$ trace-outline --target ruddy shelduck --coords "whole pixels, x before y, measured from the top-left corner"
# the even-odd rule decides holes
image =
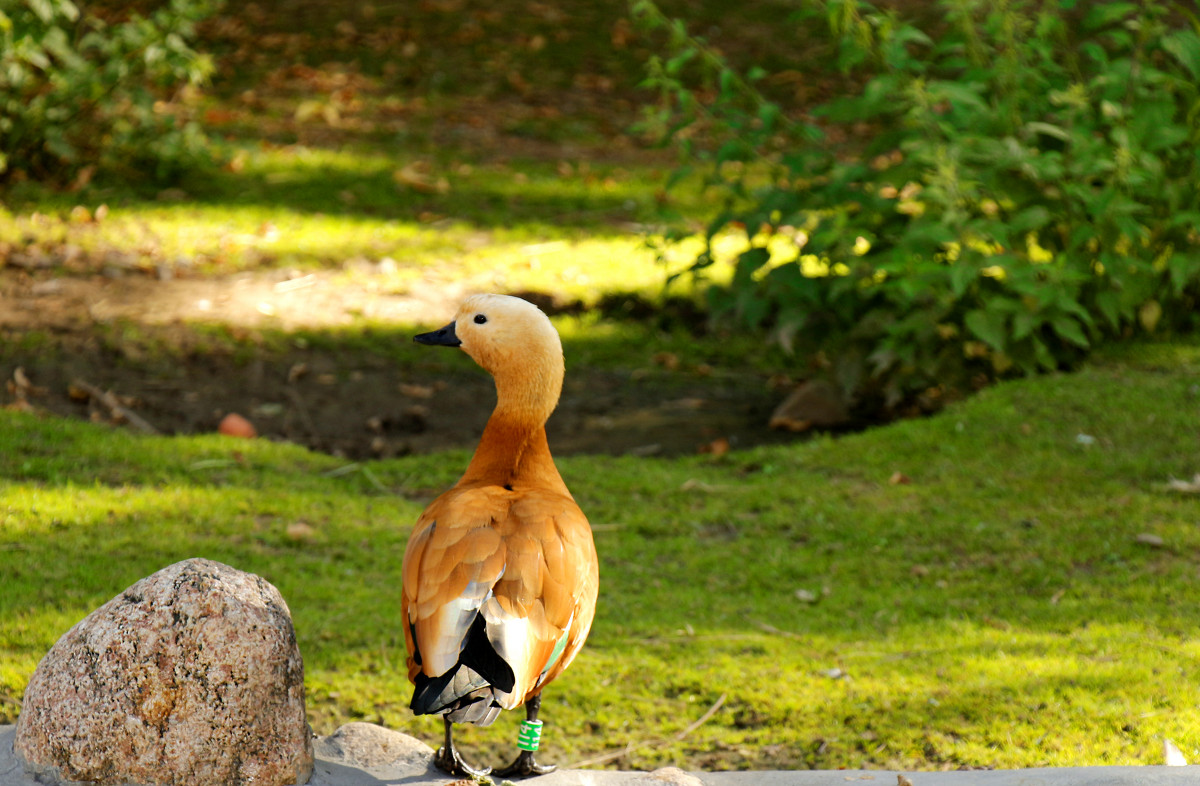
[[[404,556],[402,601],[410,678],[415,687],[410,707],[415,713],[443,715],[446,742],[434,759],[438,767],[457,776],[487,775],[491,769],[473,769],[454,748],[452,730],[455,722],[491,724],[501,711],[524,704],[526,712],[516,761],[495,774],[506,777],[543,774],[555,768],[537,763],[534,756],[541,726],[537,718],[542,690],[567,668],[584,643],[592,624],[598,588],[598,563],[590,525],[559,474],[548,447],[545,425],[559,399],[564,375],[563,351],[556,329],[539,309],[518,297],[479,294],[464,301],[449,326],[414,337],[421,344],[459,347],[494,377],[498,401],[463,477],[428,506],[415,525]]]

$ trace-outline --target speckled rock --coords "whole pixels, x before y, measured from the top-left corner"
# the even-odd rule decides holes
[[[374,724],[362,722],[351,722],[339,727],[331,736],[318,738],[315,745],[317,755],[324,760],[361,768],[368,768],[388,765],[408,767],[418,771],[425,771],[432,762],[434,751],[430,746],[411,736]]]
[[[39,664],[26,690],[13,749],[26,770],[41,782],[186,786],[246,784],[281,786],[307,782],[313,766],[312,743],[304,708],[303,666],[288,608],[277,590],[265,580],[210,560],[192,559],[172,565],[140,581],[79,622],[56,643]]]

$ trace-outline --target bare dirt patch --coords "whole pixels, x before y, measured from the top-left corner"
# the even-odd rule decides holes
[[[476,369],[424,371],[400,368],[391,359],[371,350],[297,345],[282,347],[244,341],[235,349],[211,345],[191,325],[197,321],[222,323],[251,338],[260,328],[337,328],[368,317],[381,323],[440,324],[465,292],[465,287],[432,282],[402,295],[374,293],[363,287],[345,285],[329,272],[298,276],[275,272],[220,279],[158,281],[147,277],[41,277],[8,271],[0,277],[0,329],[7,345],[0,353],[0,373],[8,383],[1,404],[101,422],[128,421],[119,410],[125,409],[162,434],[213,433],[224,415],[234,411],[249,419],[262,437],[291,441],[317,450],[357,459],[473,447],[494,404],[494,389],[488,375]],[[616,371],[570,366],[561,404],[547,427],[556,453],[675,455],[785,441],[795,438],[766,427],[771,411],[782,395],[757,376],[713,371],[700,375],[650,366]],[[136,340],[123,341],[114,325],[148,331]],[[115,398],[106,401],[94,391],[111,392]],[[410,331],[402,331],[395,340],[408,342]]]

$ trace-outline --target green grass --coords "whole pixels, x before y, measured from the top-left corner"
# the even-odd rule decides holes
[[[1107,352],[1078,373],[1001,384],[930,419],[907,421],[843,438],[690,459],[575,457],[559,461],[564,475],[593,523],[602,564],[601,603],[590,642],[571,669],[545,696],[546,759],[566,763],[632,747],[616,764],[641,768],[667,763],[696,768],[1022,766],[1159,763],[1164,736],[1178,743],[1189,760],[1200,756],[1196,588],[1200,580],[1200,499],[1165,487],[1199,471],[1200,342],[1194,339]],[[320,734],[353,719],[376,721],[435,742],[440,724],[408,713],[402,636],[396,621],[399,564],[411,523],[432,494],[454,481],[468,457],[462,452],[385,461],[340,474],[341,461],[285,445],[225,441],[218,437],[141,438],[80,423],[1,413],[0,427],[0,693],[17,699],[42,653],[74,622],[139,578],[179,559],[203,555],[264,576],[278,586],[292,609],[306,666],[311,722]],[[511,716],[488,729],[463,729],[462,740],[478,761],[506,759],[516,732]],[[673,738],[724,696],[711,719],[679,740]],[[311,538],[291,540],[286,527],[301,520],[315,529]],[[0,722],[15,718],[16,704],[0,701]],[[912,482],[888,482],[899,471]]]

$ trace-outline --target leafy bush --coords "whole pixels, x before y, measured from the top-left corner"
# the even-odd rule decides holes
[[[760,92],[761,69],[738,75],[705,41],[690,36],[681,22],[668,20],[650,0],[637,0],[632,8],[645,27],[668,31],[667,57],[651,60],[649,81],[663,97],[654,120],[685,152],[687,164],[708,163],[705,186],[714,189],[724,207],[707,228],[708,248],[692,260],[686,273],[703,277],[715,259],[714,241],[736,231],[748,245],[736,258],[732,282],[707,288],[712,312],[771,330],[787,345],[823,346],[844,389],[894,405],[928,389],[961,383],[973,376],[1052,369],[1075,361],[1098,341],[1191,320],[1200,285],[1200,38],[1194,25],[1178,25],[1161,1],[1100,3],[944,0],[937,32],[929,32],[860,0],[809,2],[801,22],[826,24],[838,44],[836,62],[859,88],[793,119]]]
[[[22,0],[0,12],[0,181],[19,171],[39,179],[68,180],[86,168],[102,166],[129,174],[168,180],[209,153],[198,125],[182,115],[174,102],[183,88],[198,84],[212,71],[211,61],[188,46],[196,22],[216,10],[215,0],[172,0],[147,17],[135,14],[115,24],[82,12],[71,0]]]

